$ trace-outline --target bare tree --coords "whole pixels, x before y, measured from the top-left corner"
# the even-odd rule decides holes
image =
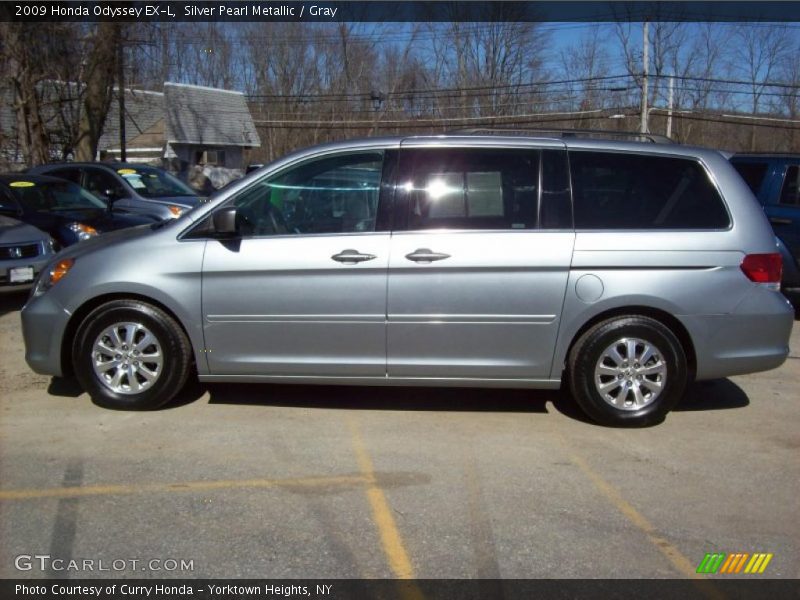
[[[601,79],[608,75],[608,53],[603,43],[603,38],[600,26],[595,25],[583,35],[576,45],[561,51],[560,56],[562,67],[563,79],[573,81],[565,85],[566,93],[564,108],[568,110],[584,111],[605,108],[614,100],[615,92],[618,88]],[[599,126],[603,129],[606,124],[589,121],[588,127]]]
[[[796,58],[800,52],[800,44],[796,44],[792,50],[786,54],[779,69],[780,79],[791,87],[783,88],[783,93],[779,98],[779,110],[794,122],[800,120],[800,63]],[[798,128],[797,124],[789,129],[786,144],[789,150],[795,152],[800,151],[800,136],[797,132]]]
[[[24,161],[29,166],[46,163],[50,157],[50,142],[46,124],[46,114],[43,106],[44,102],[41,83],[53,77],[52,65],[48,59],[54,58],[53,48],[55,43],[62,38],[57,26],[28,23],[21,24],[4,22],[0,24],[7,67],[4,79],[11,89],[12,104],[16,117],[17,136]]]
[[[749,84],[751,95],[751,111],[753,115],[758,115],[761,105],[761,101],[768,86],[767,84],[775,75],[791,48],[790,39],[786,25],[764,25],[742,24],[736,28],[734,35],[735,45],[734,61],[731,69],[733,73],[739,73],[745,77]],[[755,151],[757,142],[756,137],[757,127],[751,127],[750,149]]]
[[[84,161],[94,160],[111,101],[117,61],[117,46],[120,42],[120,26],[114,23],[103,22],[98,23],[91,36],[91,48],[86,57],[85,66],[82,81],[85,87],[83,98],[83,106],[75,149],[76,159]]]

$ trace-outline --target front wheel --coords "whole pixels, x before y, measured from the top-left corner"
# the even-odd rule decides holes
[[[680,342],[671,330],[655,319],[641,316],[615,317],[593,326],[577,340],[570,352],[568,362],[568,376],[573,397],[586,414],[596,422],[607,425],[645,426],[660,422],[683,396],[688,380],[686,355]]]
[[[85,318],[78,330],[73,347],[74,371],[79,382],[97,405],[108,408],[127,410],[144,410],[157,408],[172,399],[183,387],[189,372],[191,357],[190,345],[182,329],[174,319],[159,308],[137,300],[117,300],[100,306]]]

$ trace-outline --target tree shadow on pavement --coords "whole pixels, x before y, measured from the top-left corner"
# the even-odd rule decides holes
[[[554,401],[557,392],[548,390],[463,388],[394,387],[332,386],[264,384],[207,384],[211,404],[240,404],[328,409],[352,409],[406,411],[529,412],[547,413],[547,401]]]
[[[0,317],[1,317],[8,313],[21,310],[28,298],[28,291],[23,291],[21,292],[5,292],[0,294]]]

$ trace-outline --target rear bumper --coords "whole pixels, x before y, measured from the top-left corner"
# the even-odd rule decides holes
[[[789,353],[789,340],[794,320],[794,310],[783,294],[762,288],[755,288],[731,314],[681,317],[691,333],[695,346],[697,361],[697,380],[719,378],[773,369],[783,364]]]
[[[63,376],[61,356],[62,340],[71,314],[53,300],[51,294],[46,294],[37,298],[31,298],[21,311],[22,329],[26,352],[25,357],[26,361],[32,370],[40,374],[56,376]]]

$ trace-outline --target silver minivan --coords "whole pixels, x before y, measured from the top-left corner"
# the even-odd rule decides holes
[[[109,234],[62,251],[39,278],[22,315],[27,361],[36,372],[58,376],[74,374],[98,405],[120,409],[154,409],[174,397],[192,373],[205,382],[243,382],[556,388],[566,384],[586,414],[599,423],[639,425],[657,423],[681,399],[688,382],[776,368],[786,360],[794,312],[779,290],[781,260],[771,228],[747,186],[726,159],[717,151],[666,144],[536,136],[484,134],[370,139],[323,145],[295,153],[260,169],[179,219]]]

